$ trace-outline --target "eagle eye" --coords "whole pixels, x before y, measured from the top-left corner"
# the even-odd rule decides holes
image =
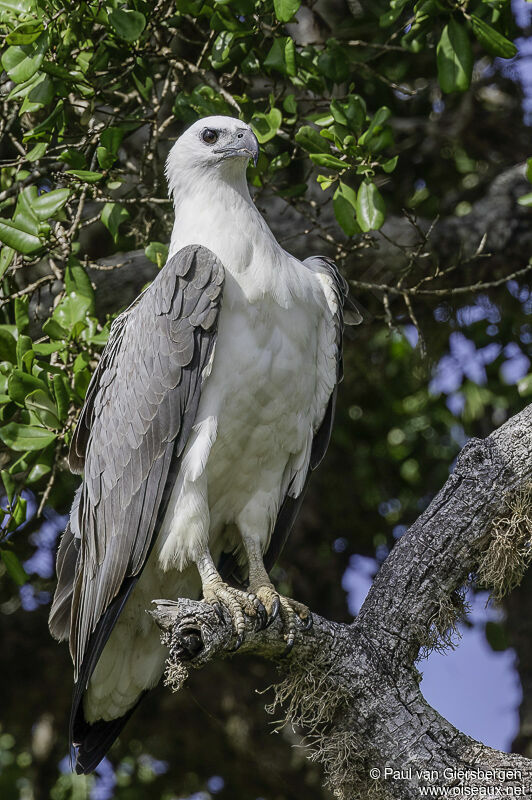
[[[210,144],[215,144],[218,139],[218,134],[215,130],[207,129],[202,132],[202,139],[205,143]]]

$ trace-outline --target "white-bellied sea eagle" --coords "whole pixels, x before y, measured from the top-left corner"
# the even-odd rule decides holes
[[[329,440],[342,365],[341,350],[346,283],[328,258],[314,256],[302,262],[282,249],[250,198],[246,178],[247,161],[258,158],[258,142],[249,125],[227,116],[201,118],[184,132],[170,151],[166,171],[176,213],[167,263],[150,286],[113,323],[108,341],[90,384],[70,447],[70,467],[83,476],[57,556],[58,583],[50,616],[50,631],[59,640],[68,639],[76,673],[70,733],[77,748],[77,772],[91,772],[103,757],[145,692],[156,685],[163,672],[166,654],[156,624],[146,612],[154,598],[198,598],[227,607],[233,620],[236,647],[241,641],[246,613],[263,625],[280,612],[288,649],[294,644],[296,626],[311,622],[306,606],[278,594],[268,576],[295,519],[310,473],[324,456]],[[234,574],[242,588],[227,583]]]

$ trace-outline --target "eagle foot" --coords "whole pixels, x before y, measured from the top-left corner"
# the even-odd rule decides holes
[[[230,586],[220,579],[218,579],[203,585],[203,599],[213,607],[221,623],[225,622],[222,610],[222,604],[230,614],[236,638],[235,644],[231,651],[237,650],[241,645],[244,639],[245,625],[245,615],[257,619],[257,629],[265,627],[267,616],[266,610],[259,598],[249,591],[243,591]]]
[[[268,616],[266,626],[267,627],[280,615],[284,631],[284,638],[287,643],[283,656],[288,655],[294,646],[298,625],[301,630],[306,631],[312,627],[312,615],[309,609],[303,604],[297,601],[279,594],[271,583],[251,587],[255,595],[261,602],[266,610]]]

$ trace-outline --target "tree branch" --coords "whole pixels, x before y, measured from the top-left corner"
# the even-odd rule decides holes
[[[418,798],[425,787],[447,787],[451,796],[498,794],[532,797],[532,761],[518,755],[495,751],[458,731],[428,705],[421,693],[414,661],[434,647],[447,645],[464,608],[463,587],[475,573],[498,590],[512,586],[528,564],[532,540],[530,509],[532,494],[532,404],[484,440],[472,439],[461,451],[452,474],[434,500],[396,545],[381,568],[357,619],[350,625],[337,624],[315,615],[312,630],[300,634],[290,657],[281,658],[285,647],[281,622],[277,619],[268,629],[256,631],[253,619],[247,619],[246,637],[239,652],[257,654],[278,663],[281,676],[270,712],[280,704],[286,707],[284,722],[304,728],[310,757],[323,763],[329,784],[337,797]],[[152,614],[163,631],[162,640],[170,648],[165,681],[175,690],[181,687],[191,668],[200,669],[213,659],[228,657],[235,640],[227,612],[222,625],[213,609],[204,603],[181,598],[178,602],[158,600]]]

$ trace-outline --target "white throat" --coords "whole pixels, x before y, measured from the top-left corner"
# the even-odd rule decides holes
[[[211,249],[220,259],[226,269],[233,274],[252,273],[256,281],[261,267],[278,259],[283,252],[251,199],[242,164],[228,159],[222,169],[210,167],[187,169],[180,172],[175,180],[170,182],[174,200],[175,218],[170,245],[170,256],[186,245],[199,244]]]

